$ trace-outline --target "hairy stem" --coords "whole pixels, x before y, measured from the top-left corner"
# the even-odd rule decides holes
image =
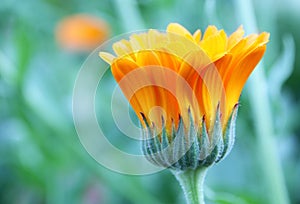
[[[206,174],[208,168],[206,167],[201,167],[195,170],[177,171],[172,171],[172,172],[180,184],[181,187],[184,193],[187,203],[188,204],[204,204],[204,189],[203,191],[204,186],[204,182]]]

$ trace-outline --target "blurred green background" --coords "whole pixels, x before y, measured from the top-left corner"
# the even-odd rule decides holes
[[[60,47],[55,38],[55,30],[58,23],[67,16],[80,13],[86,13],[103,19],[111,28],[111,37],[126,32],[138,29],[151,28],[163,29],[171,22],[179,22],[193,32],[198,28],[204,29],[209,23],[225,29],[228,34],[234,31],[240,24],[238,1],[188,0],[184,1],[174,0],[92,0],[88,1],[78,0],[28,0],[23,2],[15,0],[1,0],[0,7],[0,203],[10,204],[61,203],[85,203],[89,204],[100,203],[158,203],[183,203],[184,199],[179,186],[171,174],[167,170],[153,175],[141,176],[120,175],[105,168],[91,158],[80,143],[74,127],[72,116],[72,93],[77,73],[89,53],[68,51]],[[300,2],[296,0],[257,1],[253,3],[259,31],[271,32],[271,38],[264,60],[269,103],[272,114],[272,121],[266,121],[274,126],[274,135],[276,158],[280,161],[290,202],[295,204],[300,203],[300,92],[299,86],[300,70],[300,30]],[[269,198],[272,193],[268,187],[263,168],[269,161],[261,161],[259,139],[255,129],[259,120],[252,115],[253,107],[250,101],[249,87],[247,85],[241,98],[241,104],[237,126],[237,137],[235,146],[229,157],[209,171],[206,183],[206,197],[209,203],[249,203],[260,204],[271,203]],[[130,140],[123,141],[121,135],[118,142],[126,148],[136,148]],[[107,80],[107,92],[116,85],[108,73]],[[110,106],[110,101],[102,101],[100,110]],[[110,129],[114,124],[105,123],[105,129]],[[118,135],[111,136],[118,139]]]

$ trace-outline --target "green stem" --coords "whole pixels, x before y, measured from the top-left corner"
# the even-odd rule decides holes
[[[187,203],[188,204],[204,204],[204,189],[203,191],[204,186],[204,182],[206,174],[208,168],[204,167],[202,167],[195,170],[177,171],[172,171],[172,172],[180,184],[181,187],[184,193]]]
[[[137,30],[144,29],[145,26],[138,7],[137,6],[137,1],[135,0],[114,0],[115,5],[116,9],[118,12],[120,20],[122,23],[123,29],[127,32],[131,32]]]
[[[250,87],[250,101],[253,109],[253,113],[256,123],[256,132],[258,136],[257,145],[258,150],[261,158],[261,162],[262,168],[264,172],[264,177],[268,188],[269,202],[271,203],[284,204],[288,204],[289,200],[287,191],[281,166],[277,154],[277,148],[275,144],[274,135],[274,128],[272,122],[272,116],[270,108],[270,103],[267,90],[268,89],[263,67],[263,63],[261,63],[254,73],[252,78],[250,78],[249,89]],[[244,25],[248,29],[253,32],[257,32],[257,28],[255,16],[251,0],[243,0],[245,1],[236,0],[237,8],[239,12],[239,17]]]

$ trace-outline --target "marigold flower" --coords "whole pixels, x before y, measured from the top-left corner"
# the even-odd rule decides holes
[[[78,14],[69,16],[61,20],[58,24],[56,30],[56,38],[60,46],[65,49],[72,51],[90,51],[98,46],[107,39],[109,35],[110,29],[107,23],[102,19],[88,15],[84,14]]]
[[[209,26],[203,34],[198,30],[192,34],[179,24],[170,23],[165,33],[153,30],[143,33],[131,35],[129,40],[124,39],[114,44],[113,48],[116,56],[105,52],[100,53],[100,57],[110,64],[112,73],[140,120],[145,130],[143,136],[147,139],[144,144],[144,152],[152,162],[158,165],[183,170],[190,168],[194,169],[201,165],[207,166],[218,161],[231,150],[234,138],[234,128],[238,102],[243,86],[251,73],[264,54],[269,37],[269,33],[254,34],[244,37],[244,31],[242,26],[228,37],[223,30],[219,30],[214,26]],[[174,141],[173,147],[165,151],[165,149]]]

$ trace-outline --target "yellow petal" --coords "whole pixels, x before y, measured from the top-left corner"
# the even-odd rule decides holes
[[[133,51],[138,51],[149,48],[147,40],[147,34],[145,33],[141,33],[143,34],[133,34],[130,38],[130,43]]]
[[[221,57],[225,54],[226,50],[227,42],[227,37],[224,31],[222,30],[218,32],[213,34],[208,37],[204,38],[200,43],[201,48],[205,51],[212,61],[214,61]],[[209,30],[213,30],[213,28]]]
[[[242,39],[245,32],[244,31],[243,26],[241,26],[233,33],[232,33],[228,39],[228,43],[227,48],[229,50],[233,48],[231,47],[233,47]]]
[[[105,52],[99,52],[99,56],[106,62],[111,65],[113,61],[116,57],[113,55],[109,53]]]
[[[193,37],[197,43],[200,42],[201,38],[201,30],[198,29],[194,32]]]
[[[193,37],[189,31],[179,24],[177,23],[170,23],[167,28],[167,32],[172,33],[186,37],[191,40],[193,40]]]
[[[113,48],[114,52],[119,56],[117,57],[120,57],[124,55],[126,55],[132,52],[132,49],[130,43],[126,40],[122,40],[113,44]]]
[[[206,40],[208,38],[212,36],[217,35],[218,31],[218,29],[214,26],[210,26],[212,25],[208,26],[205,32],[202,40]]]

